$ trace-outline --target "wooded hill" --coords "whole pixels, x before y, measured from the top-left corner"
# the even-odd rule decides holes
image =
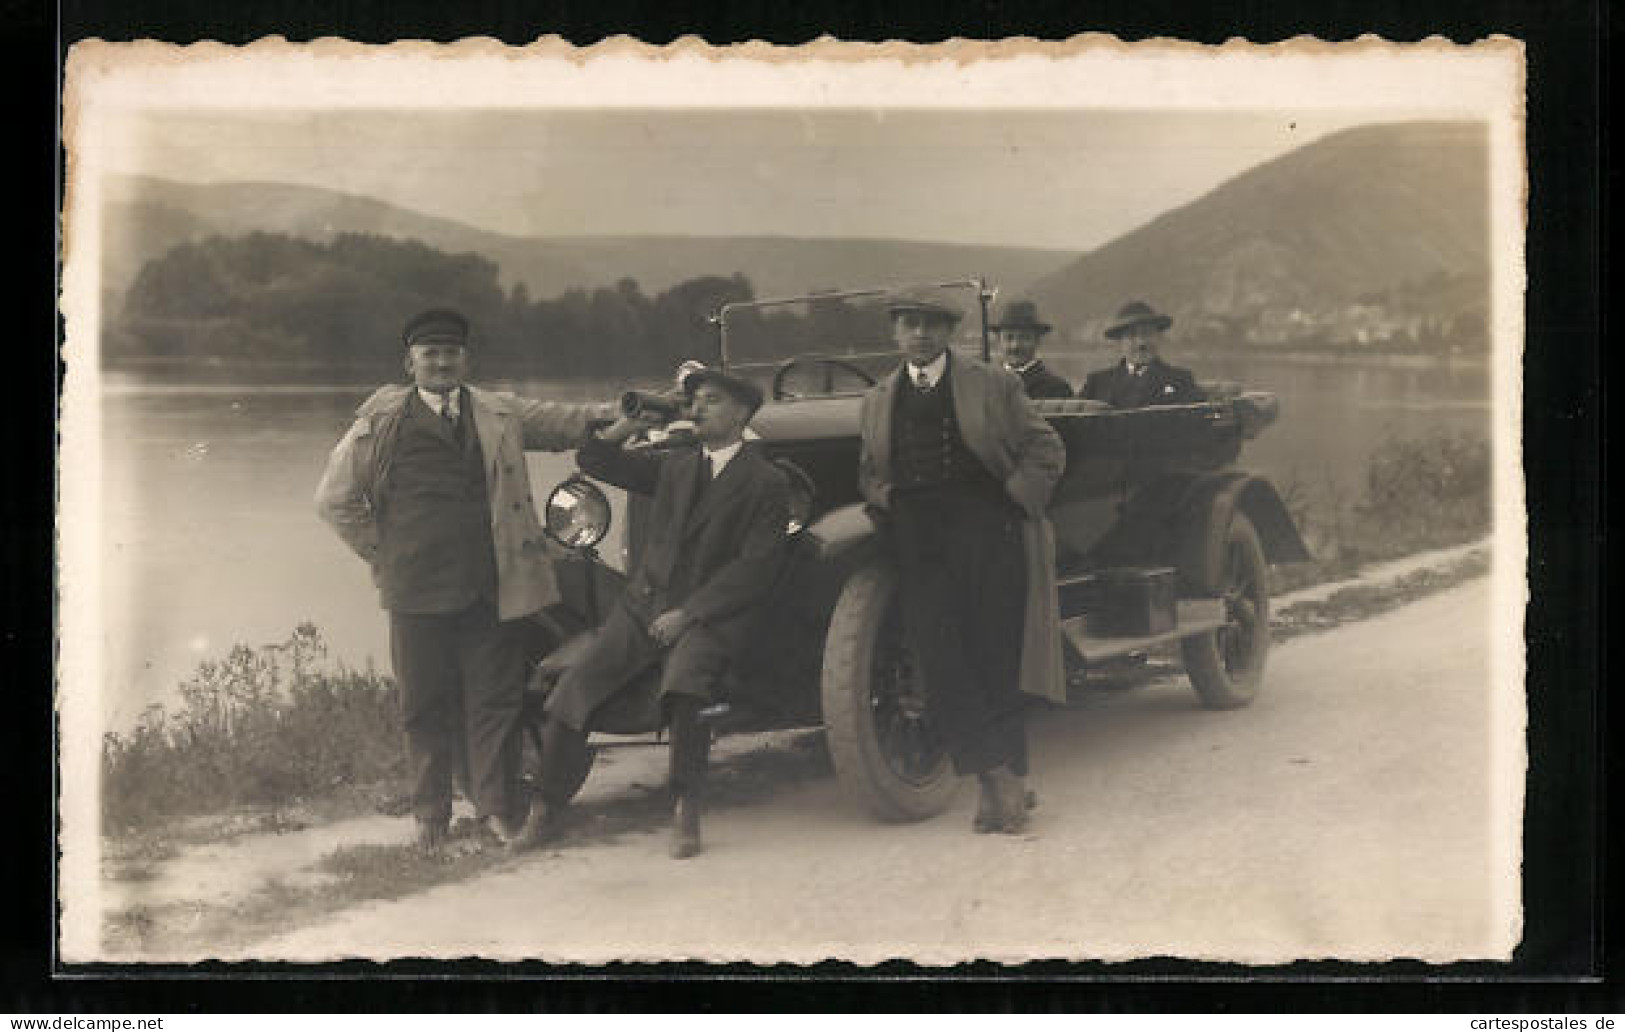
[[[496,264],[505,290],[523,282],[531,297],[556,297],[573,288],[592,290],[630,279],[654,294],[696,277],[744,275],[762,296],[796,295],[821,290],[981,275],[1001,284],[1028,284],[1064,266],[1077,252],[883,239],[819,239],[764,236],[676,237],[669,236],[525,237],[492,232],[371,199],[314,187],[274,183],[189,184],[147,177],[109,177],[103,211],[103,283],[111,295],[120,296],[147,263],[182,243],[197,243],[210,236],[240,236],[257,231],[327,244],[347,233],[417,241],[448,254],[473,253]]]
[[[1347,129],[1259,166],[1071,263],[1033,285],[1032,293],[1058,330],[1058,341],[1096,341],[1113,311],[1130,299],[1143,299],[1176,317],[1175,330],[1187,344],[1329,343],[1382,335],[1439,334],[1475,322],[1482,329],[1490,282],[1487,126],[1477,123],[1399,123]]]

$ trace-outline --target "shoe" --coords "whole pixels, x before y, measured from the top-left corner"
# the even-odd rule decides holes
[[[977,812],[973,821],[973,832],[981,834],[995,833],[1001,830],[1002,820],[995,779],[989,771],[977,775],[980,789]],[[1029,812],[1035,810],[1038,804],[1036,792],[1026,788],[1023,793],[1024,809]]]
[[[504,844],[510,852],[521,852],[558,840],[566,829],[568,810],[567,805],[553,805],[537,802],[532,807],[523,825],[515,836]]]
[[[701,852],[700,827],[700,808],[697,800],[690,796],[683,796],[678,799],[675,810],[669,853],[675,859],[685,859],[696,855]]]
[[[992,781],[998,814],[991,831],[1004,834],[1019,834],[1025,831],[1029,822],[1029,795],[1022,777],[1013,773],[1008,766],[995,769],[989,776]],[[1032,803],[1036,806],[1036,797],[1032,797]]]
[[[448,835],[448,822],[444,820],[428,820],[419,818],[416,822],[415,846],[419,849],[428,853],[438,852],[445,842]]]
[[[485,835],[495,839],[500,846],[509,847],[521,836],[525,822],[512,820],[498,815],[488,815],[480,821],[480,828]]]

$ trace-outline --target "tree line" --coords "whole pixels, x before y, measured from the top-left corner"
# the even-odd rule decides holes
[[[400,371],[399,329],[415,312],[432,307],[453,307],[469,317],[481,373],[504,378],[540,377],[570,379],[662,377],[686,358],[709,359],[717,353],[716,333],[708,318],[724,303],[752,299],[755,291],[745,275],[701,275],[650,297],[631,278],[594,290],[572,289],[549,299],[532,299],[523,283],[504,289],[497,264],[476,254],[449,254],[415,241],[346,232],[327,242],[259,232],[233,237],[216,236],[179,245],[143,266],[103,333],[104,362],[114,368],[169,360],[180,368],[197,361],[244,371],[306,369],[318,372],[393,375]]]

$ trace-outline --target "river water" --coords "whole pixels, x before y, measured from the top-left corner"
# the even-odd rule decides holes
[[[104,384],[102,412],[104,686],[101,709],[108,729],[127,728],[154,702],[173,701],[175,688],[203,660],[221,658],[234,643],[261,645],[281,641],[300,622],[310,620],[321,629],[335,657],[357,666],[371,661],[387,670],[386,626],[367,572],[314,515],[311,496],[327,456],[365,390],[212,386],[203,389],[108,379]],[[1284,484],[1294,478],[1316,491],[1332,483],[1351,500],[1358,493],[1366,458],[1386,436],[1414,437],[1439,427],[1489,434],[1489,376],[1479,364],[1404,366],[1379,361],[1327,364],[1278,357],[1202,359],[1201,374],[1279,393],[1282,418],[1244,452],[1244,464]],[[538,495],[574,467],[569,455],[532,454],[527,461]],[[1062,356],[1049,362],[1076,384],[1094,362]],[[533,394],[546,394],[541,385],[514,385]],[[612,559],[620,547],[614,539],[603,550]]]

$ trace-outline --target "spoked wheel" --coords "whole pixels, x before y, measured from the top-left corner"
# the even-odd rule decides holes
[[[1226,623],[1213,631],[1182,640],[1182,650],[1188,675],[1204,706],[1226,710],[1245,706],[1253,700],[1262,680],[1269,644],[1268,566],[1258,535],[1249,519],[1240,512],[1234,514],[1221,548],[1208,558],[1208,569],[1203,573],[1207,592],[1222,599]]]
[[[887,567],[876,565],[858,570],[847,582],[836,604],[826,641],[821,694],[828,744],[842,790],[884,820],[916,820],[940,814],[948,807],[958,783],[947,754],[932,725],[923,685],[904,641],[894,573]]]

